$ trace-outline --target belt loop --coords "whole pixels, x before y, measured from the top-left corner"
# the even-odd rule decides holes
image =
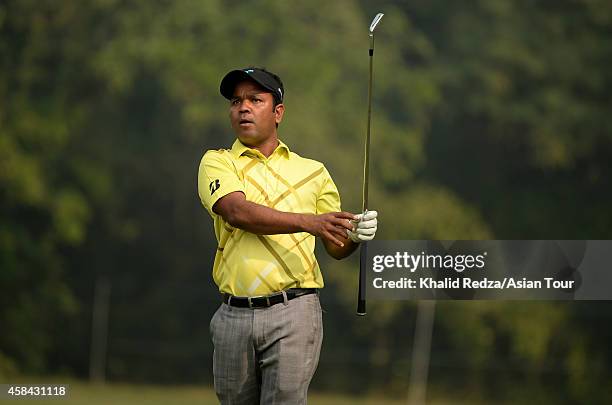
[[[283,301],[284,305],[288,305],[288,299],[287,294],[285,290],[283,290],[282,293],[283,297]]]
[[[253,307],[252,301],[250,295],[248,298],[247,296],[248,306],[251,310]]]
[[[232,296],[231,294],[228,294],[228,301],[227,306],[228,304],[229,311],[233,311],[232,310],[231,302]]]

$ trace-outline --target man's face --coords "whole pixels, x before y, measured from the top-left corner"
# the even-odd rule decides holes
[[[268,92],[255,83],[249,80],[245,80],[237,84],[234,90],[233,97],[230,102],[230,117],[232,128],[241,142],[247,146],[256,147],[264,143],[276,134],[276,124],[281,122],[284,111],[284,107],[281,103],[274,107],[274,100],[272,94]]]

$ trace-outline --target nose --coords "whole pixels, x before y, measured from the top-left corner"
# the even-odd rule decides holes
[[[251,110],[251,105],[250,101],[246,100],[244,100],[240,103],[239,108],[239,112],[242,113],[250,112]]]

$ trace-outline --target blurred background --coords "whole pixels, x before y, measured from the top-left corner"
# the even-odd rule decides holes
[[[7,0],[0,2],[0,382],[67,379],[93,399],[112,394],[89,381],[124,387],[158,386],[150,398],[164,398],[164,392],[185,386],[203,388],[180,403],[214,403],[209,322],[220,301],[211,273],[216,244],[211,220],[197,197],[197,168],[205,149],[229,147],[234,140],[228,120],[228,102],[219,95],[219,81],[228,70],[252,65],[265,67],[281,76],[286,88],[286,114],[278,133],[294,152],[325,162],[340,190],[345,210],[359,212],[361,201],[362,153],[367,117],[368,25],[378,11],[386,13],[376,35],[371,163],[370,206],[380,212],[379,239],[612,239],[612,119],[612,3],[606,0],[516,1],[476,0],[464,3],[441,0],[383,1],[223,1]],[[425,365],[428,403],[610,403],[612,399],[612,305],[608,302],[438,302],[432,315],[431,354]],[[368,302],[368,317],[355,317],[358,256],[339,262],[328,259],[321,248],[318,255],[327,285],[323,292],[325,335],[319,368],[311,385],[314,403],[375,398],[374,403],[409,401],[414,351],[417,302]]]

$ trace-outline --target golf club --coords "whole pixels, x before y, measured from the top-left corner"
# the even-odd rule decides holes
[[[374,43],[374,31],[384,15],[383,13],[378,13],[371,22],[369,29],[370,46],[369,51],[369,73],[368,96],[368,107],[367,128],[365,144],[364,159],[363,199],[362,209],[362,213],[367,212],[368,200],[369,166],[370,132],[371,134],[371,111],[373,67]],[[360,260],[359,283],[358,296],[357,315],[364,316],[366,313],[366,270],[367,248],[367,242],[362,242],[360,248]]]

